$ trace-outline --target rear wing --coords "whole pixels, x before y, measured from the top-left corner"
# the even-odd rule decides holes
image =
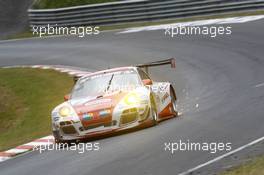
[[[150,63],[136,65],[136,67],[138,67],[144,69],[144,70],[148,75],[149,73],[148,68],[151,67],[166,65],[170,64],[171,66],[171,68],[176,68],[176,62],[175,58],[172,58],[168,59],[159,61],[149,62]]]

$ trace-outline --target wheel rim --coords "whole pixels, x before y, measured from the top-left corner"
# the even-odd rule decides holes
[[[155,121],[157,121],[157,114],[153,108],[152,107],[153,119]]]
[[[173,92],[171,89],[171,100],[173,111],[176,112],[177,110],[177,103]]]
[[[172,106],[175,113],[177,110],[177,105],[176,100],[173,99],[172,102]]]
[[[155,105],[153,100],[153,96],[152,95],[150,101],[151,99],[151,107],[152,117],[154,122],[157,122],[158,118],[157,113],[155,109]]]

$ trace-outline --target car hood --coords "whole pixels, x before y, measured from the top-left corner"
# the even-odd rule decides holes
[[[115,93],[107,94],[106,94],[100,97],[95,96],[91,96],[83,98],[73,99],[69,100],[68,102],[73,108],[78,115],[93,111],[97,111],[103,109],[111,109],[116,106],[119,101],[126,95],[129,93],[127,92],[113,92]]]

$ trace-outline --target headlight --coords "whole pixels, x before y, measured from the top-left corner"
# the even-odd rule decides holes
[[[71,112],[71,109],[69,107],[65,106],[64,106],[60,108],[59,111],[60,116],[65,117],[70,116]]]
[[[140,100],[137,94],[133,93],[129,94],[125,97],[124,101],[125,103],[125,104],[129,105],[133,105],[139,103],[140,101]]]

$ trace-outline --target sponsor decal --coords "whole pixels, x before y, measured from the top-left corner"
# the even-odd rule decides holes
[[[159,88],[160,93],[161,92],[165,92],[168,86],[168,84],[167,83],[163,83]]]
[[[85,106],[92,105],[96,105],[104,103],[109,103],[113,100],[109,99],[100,99],[102,100],[98,100],[91,102],[86,103]]]
[[[152,91],[156,93],[162,93],[166,92],[169,84],[165,83],[158,83],[160,84],[156,84],[152,86],[151,87]]]
[[[59,120],[59,117],[53,117],[54,122],[55,122]]]
[[[164,96],[162,97],[161,102],[164,103],[165,101],[169,96],[170,95],[166,92]]]
[[[83,120],[91,120],[93,117],[93,113],[87,113],[83,114]]]
[[[106,117],[110,115],[111,111],[109,110],[103,110],[99,112],[99,116],[102,117]]]

